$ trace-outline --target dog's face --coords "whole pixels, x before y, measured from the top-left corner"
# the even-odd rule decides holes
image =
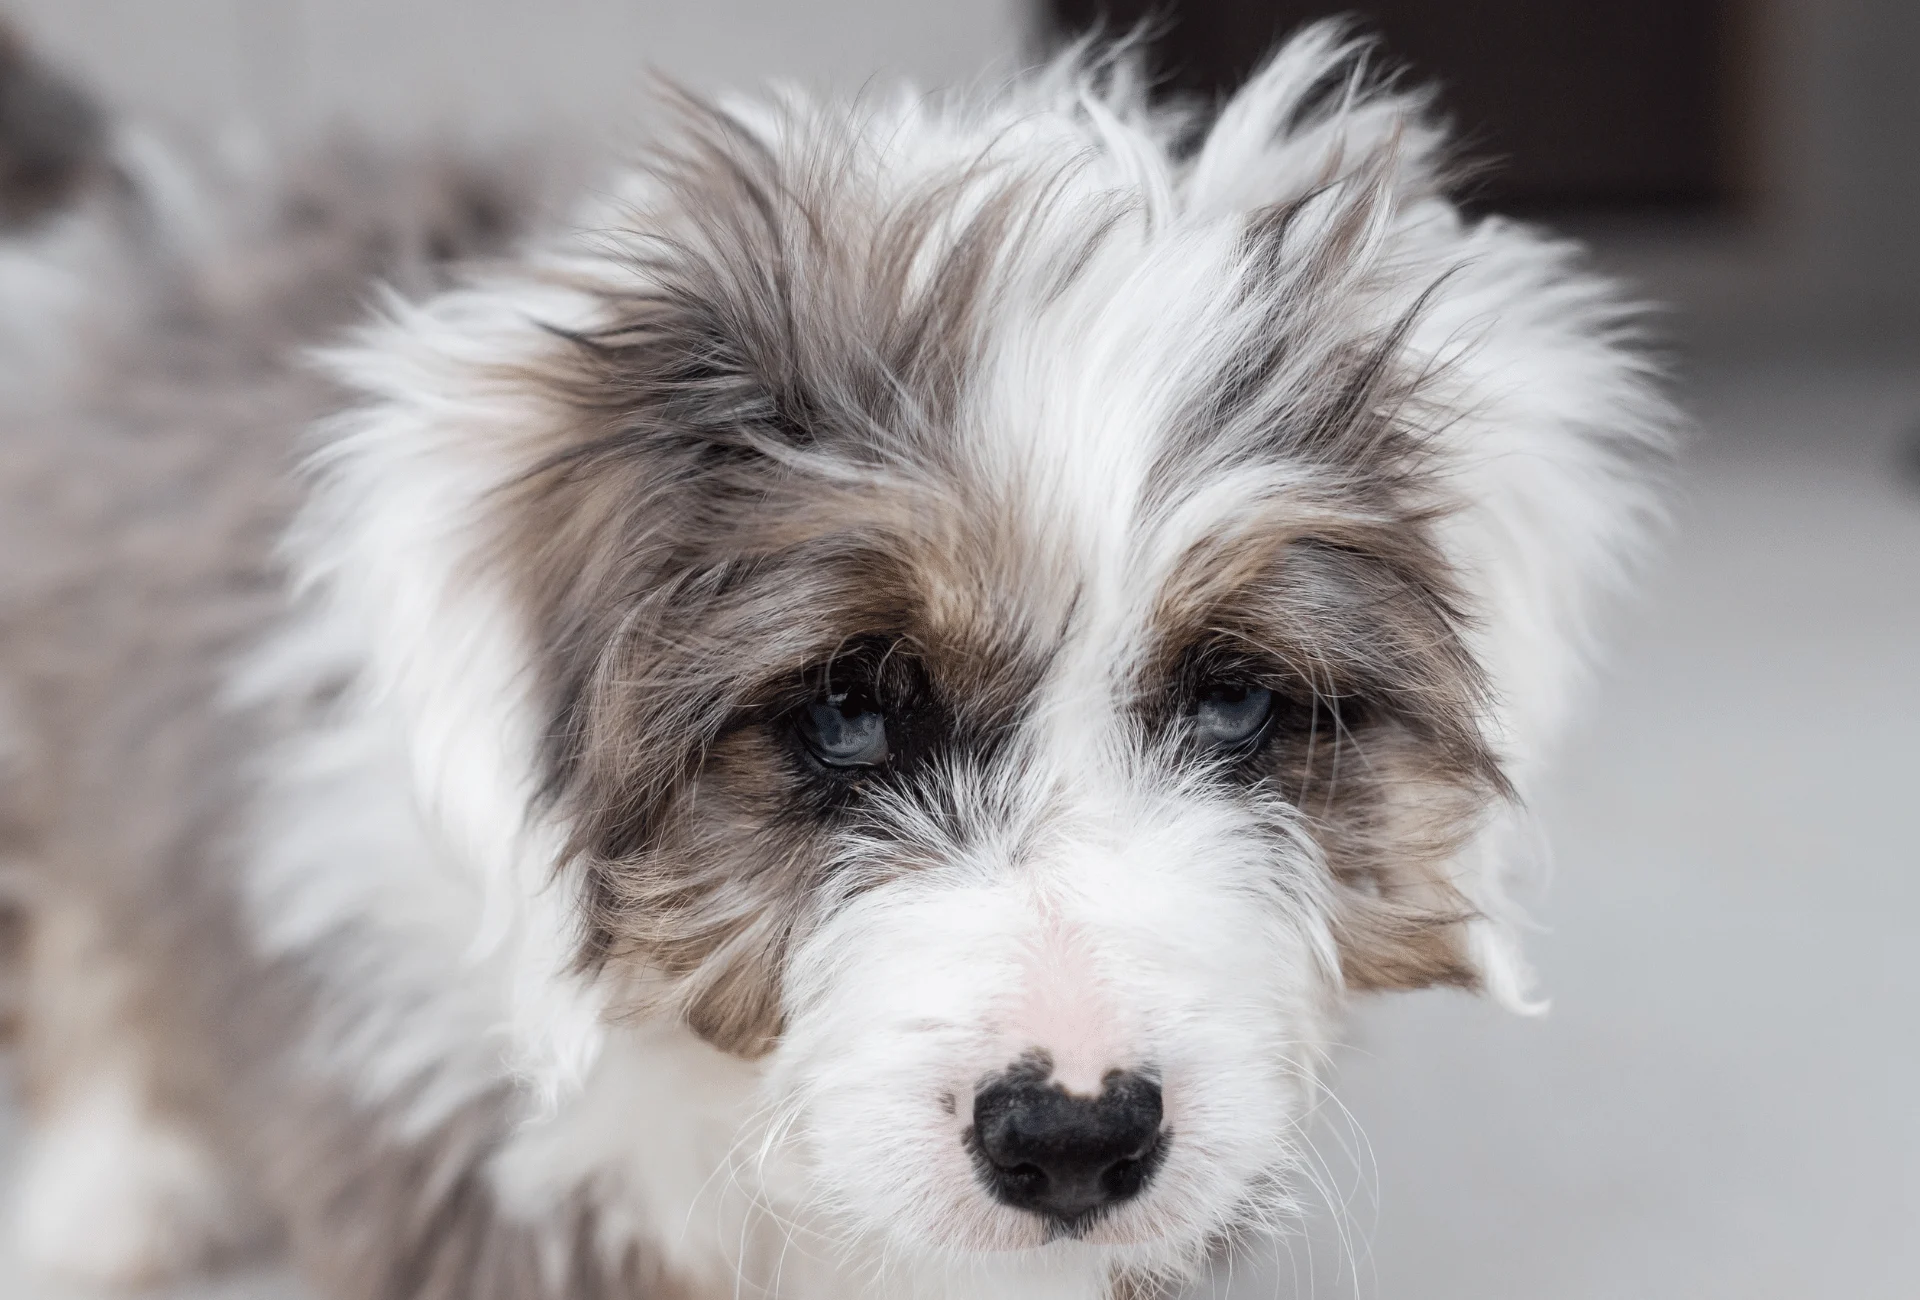
[[[539,824],[560,829],[559,866],[580,900],[556,931],[616,1014],[670,1014],[765,1073],[774,1133],[804,1151],[811,1211],[921,1257],[1054,1246],[1124,1267],[1171,1268],[1282,1205],[1329,1024],[1347,990],[1483,984],[1515,1001],[1519,969],[1500,944],[1491,833],[1510,797],[1505,752],[1533,750],[1557,710],[1590,579],[1611,562],[1640,491],[1627,459],[1655,439],[1660,412],[1619,343],[1611,298],[1524,231],[1465,225],[1437,193],[1419,106],[1356,92],[1325,31],[1290,46],[1188,154],[1172,148],[1179,127],[1125,98],[1045,85],[974,120],[904,104],[864,117],[801,109],[701,116],[593,234],[510,281],[447,300],[352,363],[382,399],[344,454],[335,511],[358,512],[359,581],[393,644],[424,647],[388,674],[425,720],[429,805],[471,815],[454,839],[485,848],[495,805],[447,755],[497,744],[499,698],[531,691]],[[498,616],[435,623],[417,610],[482,573],[506,592]],[[478,540],[448,551],[437,520],[459,517]],[[436,464],[445,500],[405,495]]]
[[[601,320],[528,372],[565,414],[550,454],[507,494],[508,543],[551,697],[550,787],[587,874],[588,966],[737,1054],[765,1056],[807,1144],[822,1202],[925,1248],[979,1250],[1037,1246],[1063,1236],[1152,1251],[1193,1246],[1273,1207],[1339,990],[1475,980],[1446,863],[1502,781],[1482,734],[1482,683],[1463,641],[1459,585],[1429,530],[1441,503],[1423,454],[1420,365],[1403,354],[1421,286],[1369,275],[1355,250],[1386,199],[1367,184],[1161,230],[1117,193],[1023,172],[1013,159],[902,177],[723,125],[666,173],[634,223],[648,233],[615,268]]]

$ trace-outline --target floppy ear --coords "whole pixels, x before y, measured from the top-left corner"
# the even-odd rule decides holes
[[[1590,661],[1595,604],[1624,586],[1658,513],[1658,484],[1679,422],[1635,333],[1636,310],[1613,285],[1586,268],[1579,247],[1499,218],[1468,220],[1445,196],[1444,138],[1424,93],[1402,91],[1368,70],[1369,47],[1331,23],[1297,33],[1227,104],[1190,166],[1184,197],[1201,210],[1250,214],[1328,194],[1333,205],[1344,182],[1368,186],[1374,211],[1351,281],[1369,290],[1346,295],[1356,336],[1379,335],[1405,320],[1398,364],[1420,376],[1425,451],[1441,489],[1432,528],[1464,597],[1463,640],[1491,688],[1483,730],[1515,795],[1451,861],[1434,887],[1455,893],[1469,918],[1458,929],[1465,958],[1484,991],[1515,1010],[1532,1008],[1511,883],[1526,863],[1525,809]]]
[[[315,673],[300,655],[323,657],[351,686],[332,744],[369,751],[360,766],[381,764],[379,780],[403,785],[422,861],[397,865],[367,888],[441,890],[431,899],[402,899],[431,914],[421,936],[466,959],[484,1006],[505,1009],[503,1023],[480,1026],[503,1051],[506,1068],[548,1106],[581,1081],[601,1050],[603,995],[580,970],[580,884],[562,832],[543,811],[542,741],[550,725],[524,603],[496,553],[496,498],[547,456],[560,414],[513,374],[562,344],[536,321],[588,327],[596,305],[584,292],[502,279],[416,306],[390,301],[385,319],[328,357],[335,375],[362,395],[362,404],[320,429],[309,502],[287,546],[310,612],[277,649],[294,678]],[[314,909],[307,931],[351,927],[394,910],[362,908],[346,879],[363,868],[336,852],[326,860],[281,865],[280,877],[332,878],[331,887],[291,888],[281,909]],[[338,841],[318,826],[317,844]]]

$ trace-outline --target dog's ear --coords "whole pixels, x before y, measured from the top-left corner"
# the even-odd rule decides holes
[[[492,1027],[508,1068],[537,1103],[552,1105],[584,1081],[603,1043],[602,992],[577,969],[583,930],[580,876],[567,858],[567,837],[543,808],[544,747],[550,720],[530,613],[518,580],[499,554],[501,498],[551,453],[564,415],[521,374],[535,360],[563,347],[542,322],[582,328],[598,318],[599,302],[586,293],[528,276],[501,275],[416,305],[390,295],[384,316],[323,359],[360,402],[317,429],[306,505],[286,544],[286,556],[313,620],[294,634],[306,644],[332,646],[354,688],[342,698],[366,714],[352,726],[389,737],[406,769],[408,795],[464,904],[435,913],[445,941],[466,952],[475,978],[501,986],[507,1007],[506,1022]]]

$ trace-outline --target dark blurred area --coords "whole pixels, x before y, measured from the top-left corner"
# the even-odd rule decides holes
[[[1613,0],[1600,4],[1548,3],[1541,0],[1364,0],[1345,10],[1356,32],[1382,37],[1387,59],[1438,87],[1468,155],[1489,162],[1472,190],[1486,207],[1546,216],[1595,210],[1655,214],[1729,211],[1739,193],[1738,116],[1732,88],[1739,82],[1743,13],[1721,0]],[[1241,84],[1276,40],[1306,22],[1340,11],[1310,0],[1251,3],[1246,0],[1051,0],[1049,22],[1063,35],[1095,29],[1129,30],[1145,24],[1164,92],[1219,99]]]
[[[27,227],[67,205],[99,165],[105,129],[98,110],[85,94],[34,58],[17,35],[0,22],[0,232]]]

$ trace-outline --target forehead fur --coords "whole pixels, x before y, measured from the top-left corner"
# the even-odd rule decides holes
[[[1437,362],[1402,355],[1428,286],[1381,262],[1382,231],[1430,195],[1407,179],[1398,130],[1347,162],[1331,157],[1255,208],[1222,210],[1208,181],[1231,111],[1195,157],[1178,162],[1166,147],[1175,128],[1140,105],[1117,69],[1107,68],[1103,99],[1054,96],[1044,109],[1017,98],[999,114],[913,105],[892,110],[724,109],[687,102],[680,140],[660,153],[580,274],[604,309],[598,326],[566,335],[573,348],[535,374],[570,414],[541,475],[617,478],[619,463],[647,462],[646,477],[697,476],[722,508],[778,489],[783,505],[730,523],[719,560],[778,554],[824,531],[951,552],[969,529],[1027,548],[1015,565],[1029,590],[1064,562],[1054,597],[1080,602],[1091,569],[1108,570],[1141,592],[1236,529],[1266,535],[1280,512],[1294,533],[1413,521],[1437,508],[1423,470],[1423,423],[1445,415],[1424,403],[1422,381]],[[1269,108],[1294,131],[1312,133],[1321,85]]]

